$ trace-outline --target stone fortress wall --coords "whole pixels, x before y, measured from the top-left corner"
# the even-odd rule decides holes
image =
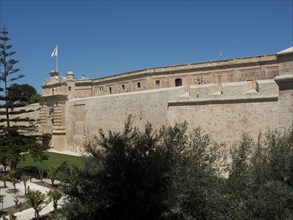
[[[260,131],[277,128],[284,129],[293,125],[293,47],[273,55],[259,56],[218,61],[146,69],[95,79],[88,79],[84,77],[77,80],[72,72],[68,72],[66,77],[62,77],[56,72],[50,72],[51,78],[44,82],[39,114],[39,125],[42,133],[52,133],[52,146],[55,150],[80,152],[85,141],[89,141],[98,133],[98,129],[111,130],[121,130],[129,113],[135,116],[134,125],[142,129],[146,122],[151,122],[156,130],[165,125],[173,125],[177,122],[187,121],[192,129],[199,125],[206,131],[211,134],[212,138],[218,141],[227,141],[231,143],[238,140],[244,131],[256,138]]]

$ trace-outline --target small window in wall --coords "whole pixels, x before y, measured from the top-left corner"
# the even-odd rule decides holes
[[[122,87],[122,90],[125,90],[125,85],[120,86]]]
[[[68,90],[69,91],[71,91],[71,87],[69,85]]]
[[[100,87],[100,91],[104,90],[103,89],[103,87]]]
[[[54,95],[54,89],[52,89],[52,95]]]
[[[160,86],[160,80],[156,80],[155,83],[156,86]]]
[[[140,88],[141,87],[141,83],[139,81],[137,84],[137,88]]]
[[[176,87],[181,86],[182,86],[182,79],[181,78],[177,78],[176,80],[175,78],[175,85]]]
[[[109,88],[109,92],[111,95],[112,91],[112,88],[110,86]]]

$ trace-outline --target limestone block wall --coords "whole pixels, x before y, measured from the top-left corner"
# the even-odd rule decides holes
[[[279,115],[278,128],[283,129],[287,129],[293,126],[293,89],[289,90],[280,90],[279,103]],[[292,79],[292,86],[293,84],[293,77]]]
[[[292,74],[288,75],[283,75],[275,78],[275,80],[278,84],[279,85],[279,89],[278,114],[278,129],[285,130],[292,127],[293,125],[293,68],[292,70]]]
[[[278,85],[272,80],[256,81],[258,90],[254,89],[255,83],[253,82],[225,83],[220,86],[215,84],[199,86],[194,86],[190,88],[190,92],[188,97],[180,97],[174,100],[170,100],[167,113],[168,124],[174,125],[177,122],[187,121],[190,129],[199,126],[211,135],[213,139],[222,142],[232,143],[239,140],[244,131],[256,139],[258,134],[268,129],[275,129],[278,121]],[[221,91],[216,91],[217,88]]]
[[[280,130],[284,130],[292,127],[293,125],[293,47],[292,47],[278,53],[279,67],[279,76],[275,76],[275,80],[279,87],[279,100],[278,104],[279,108],[279,116],[278,127]]]
[[[262,80],[256,81],[215,84],[209,84],[186,87],[179,87],[138,92],[123,94],[109,95],[71,100],[67,101],[65,110],[66,118],[66,148],[63,150],[81,151],[84,143],[91,140],[97,134],[100,127],[105,131],[112,130],[118,131],[122,129],[126,118],[130,114],[135,115],[134,125],[142,130],[147,122],[152,123],[155,129],[159,129],[162,125],[173,125],[177,122],[188,121],[190,129],[200,126],[216,140],[231,143],[239,140],[244,131],[248,133],[256,139],[260,131],[264,131],[268,129],[275,129],[278,122],[278,85],[272,80]]]
[[[101,128],[105,131],[111,130],[116,131],[121,130],[128,115],[131,114],[135,117],[134,121],[134,125],[143,130],[145,124],[148,122],[152,123],[153,127],[157,129],[163,125],[167,125],[168,121],[166,116],[168,108],[168,100],[175,98],[184,93],[185,93],[185,87],[177,87],[175,88],[171,88],[122,94],[100,96],[87,98],[70,100],[66,102],[66,124],[67,150],[76,151],[80,151],[83,146],[84,142],[92,139],[94,135],[98,135],[98,129]]]
[[[84,143],[97,135],[99,128],[116,131],[122,129],[126,118],[130,114],[135,116],[134,125],[142,129],[147,121],[152,123],[155,128],[159,128],[163,125],[173,125],[177,122],[188,121],[191,129],[200,126],[211,135],[213,139],[232,143],[239,140],[243,132],[247,132],[255,139],[260,131],[277,128],[288,129],[293,123],[293,46],[274,55],[258,56],[225,60],[144,69],[95,79],[82,78],[77,80],[72,72],[68,72],[66,77],[59,77],[59,73],[52,71],[50,80],[46,80],[42,86],[43,90],[42,109],[40,113],[40,123],[42,127],[42,132],[53,134],[52,142],[54,148],[62,150],[80,151]]]
[[[42,129],[42,133],[47,133],[52,134],[51,147],[55,149],[53,150],[58,150],[62,151],[66,145],[66,124],[65,103],[67,99],[67,96],[63,95],[56,95],[52,96],[43,96],[40,102],[40,106],[41,106],[39,114],[40,115],[39,120],[39,125]]]

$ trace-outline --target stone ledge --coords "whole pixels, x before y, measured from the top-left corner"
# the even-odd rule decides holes
[[[198,105],[219,104],[228,104],[245,103],[264,102],[277,102],[278,100],[278,96],[269,96],[267,97],[259,97],[245,98],[247,97],[239,98],[234,98],[220,99],[202,100],[196,100],[170,101],[168,102],[168,106],[179,106]]]
[[[289,91],[293,89],[293,74],[289,74],[291,75],[284,75],[275,77],[274,79],[279,86],[279,90],[282,91]]]
[[[293,74],[289,75],[285,75],[277,76],[273,79],[278,83],[289,82],[293,82]]]

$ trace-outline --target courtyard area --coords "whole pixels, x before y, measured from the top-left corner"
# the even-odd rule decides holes
[[[4,210],[10,209],[8,208],[16,207],[16,202],[18,199],[18,203],[19,207],[17,211],[14,215],[16,216],[18,220],[25,220],[34,218],[34,213],[35,213],[33,208],[27,208],[27,204],[25,204],[25,194],[24,185],[22,181],[16,184],[17,193],[14,193],[13,186],[13,184],[9,181],[6,182],[7,187],[5,189],[3,183],[1,180],[0,187],[0,194],[5,196],[4,199],[3,204],[0,204],[0,211],[3,207]],[[32,178],[31,181],[27,181],[27,188],[31,189],[32,190],[38,190],[42,192],[42,193],[46,193],[49,192],[50,188],[39,184],[40,180]],[[53,206],[51,201],[40,213],[40,215],[43,215],[53,211]],[[49,183],[49,180],[46,179],[43,181]]]

